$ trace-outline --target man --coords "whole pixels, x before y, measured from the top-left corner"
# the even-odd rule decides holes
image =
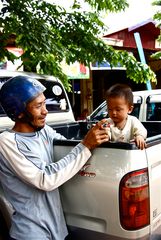
[[[59,195],[58,187],[71,178],[79,171],[89,158],[92,150],[100,144],[108,140],[108,136],[105,129],[102,126],[105,120],[97,124],[90,130],[82,141],[66,156],[57,162],[53,162],[54,158],[53,139],[64,139],[64,137],[45,124],[45,119],[48,112],[46,108],[44,95],[45,87],[39,82],[28,77],[17,76],[7,81],[2,87],[0,91],[0,101],[3,108],[6,113],[15,123],[12,130],[4,131],[0,136],[0,180],[7,198],[12,205],[14,210],[10,232],[11,239],[22,240],[64,240],[68,233],[65,222]]]

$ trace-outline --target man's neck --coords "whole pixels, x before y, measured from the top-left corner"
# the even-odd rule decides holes
[[[35,132],[35,129],[27,123],[15,122],[15,124],[12,129],[13,131],[20,132],[24,133]]]

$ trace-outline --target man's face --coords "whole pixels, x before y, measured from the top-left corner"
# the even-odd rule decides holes
[[[33,127],[41,129],[42,128],[45,126],[45,120],[48,112],[46,108],[46,104],[45,101],[46,99],[43,93],[41,94],[32,101],[31,102],[27,104],[27,108],[26,109],[29,114],[30,120],[30,122]]]

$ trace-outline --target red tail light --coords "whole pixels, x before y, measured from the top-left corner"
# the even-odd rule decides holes
[[[143,170],[136,171],[125,175],[121,181],[120,186],[120,221],[123,228],[127,230],[136,230],[144,227],[149,224],[149,215],[150,211],[149,206],[149,187],[148,174],[147,169],[143,169]]]

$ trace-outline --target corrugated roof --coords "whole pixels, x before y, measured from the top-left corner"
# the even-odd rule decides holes
[[[139,28],[150,23],[154,24],[154,26],[156,26],[156,22],[151,18],[149,18],[143,21],[137,22],[136,23],[136,24],[129,25],[127,21],[126,26],[120,26],[116,29],[112,29],[107,32],[108,33],[103,36],[106,36],[122,31],[126,29],[128,29],[129,32]]]

